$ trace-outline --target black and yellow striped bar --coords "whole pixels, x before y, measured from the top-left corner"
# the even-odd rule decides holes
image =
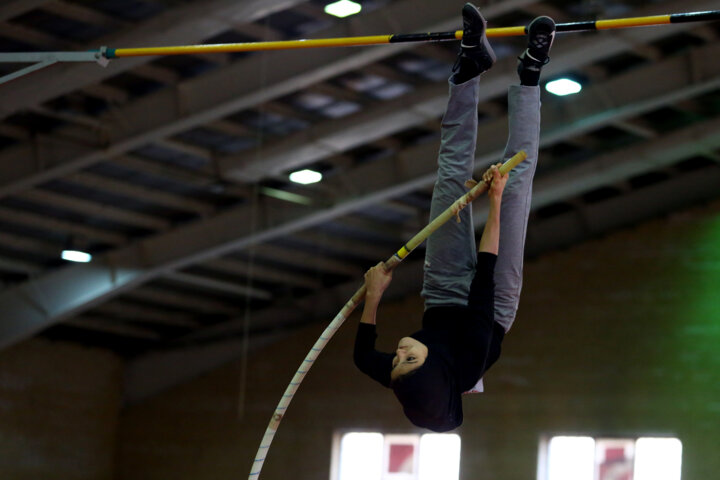
[[[720,11],[705,11],[699,12],[682,13],[640,17],[627,18],[558,24],[556,28],[557,32],[577,32],[599,30],[604,30],[648,26],[658,26],[676,23],[683,23],[720,20]]]
[[[105,57],[109,59],[126,57],[218,53],[246,52],[331,47],[364,46],[409,42],[428,43],[457,40],[462,39],[462,29],[458,31],[349,37],[260,42],[200,45],[132,48],[107,48],[104,52]],[[720,20],[720,10],[712,11],[681,13],[662,15],[564,23],[557,24],[557,33],[567,33],[606,30],[637,27],[658,26],[679,23],[714,21]],[[526,26],[490,28],[486,31],[489,38],[526,35]]]

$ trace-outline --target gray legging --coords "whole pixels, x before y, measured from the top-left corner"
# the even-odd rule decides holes
[[[495,319],[507,332],[513,324],[518,305],[522,283],[524,246],[531,199],[532,185],[538,154],[540,123],[540,87],[513,85],[509,87],[509,135],[503,159],[508,159],[522,149],[528,154],[527,159],[511,171],[502,199],[499,251],[495,271]],[[466,192],[464,182],[472,176],[478,127],[477,110],[480,82],[475,78],[456,86],[450,79],[450,94],[447,108],[442,124],[442,134],[438,165],[438,174],[433,193],[430,216],[431,220],[448,208],[455,200]],[[425,299],[425,308],[444,305],[467,305],[469,290],[476,266],[476,249],[471,209],[470,204],[460,214],[460,224],[451,219],[432,235],[427,241],[422,295]]]

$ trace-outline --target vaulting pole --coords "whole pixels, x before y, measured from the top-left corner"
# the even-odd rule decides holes
[[[293,397],[307,373],[325,346],[355,308],[363,301],[367,287],[363,284],[345,305],[323,332],[303,361],[284,393],[273,414],[259,447],[249,475],[249,480],[256,480],[259,476],[274,436]],[[391,271],[410,253],[442,225],[455,216],[466,206],[487,190],[489,185],[481,181],[426,226],[385,262],[385,270]],[[500,167],[500,173],[505,174],[528,157],[524,151],[520,151]]]
[[[107,59],[140,56],[172,55],[239,52],[297,49],[329,47],[366,46],[385,44],[414,42],[425,43],[458,40],[462,38],[462,30],[446,32],[403,34],[317,39],[221,44],[134,48],[107,48],[103,54]],[[720,10],[696,12],[590,21],[557,24],[556,32],[566,33],[664,25],[681,23],[720,20]],[[526,26],[490,28],[486,32],[488,37],[522,36],[526,34]]]

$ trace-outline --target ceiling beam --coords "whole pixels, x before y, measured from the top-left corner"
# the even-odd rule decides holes
[[[211,278],[204,276],[179,272],[171,272],[163,277],[169,280],[184,284],[215,291],[223,293],[227,293],[243,297],[247,297],[265,300],[271,300],[272,294],[268,291],[256,288]]]
[[[660,138],[638,144],[618,151],[601,155],[589,161],[559,171],[540,179],[535,183],[538,193],[533,195],[533,207],[538,208],[565,199],[570,198],[603,186],[612,185],[618,182],[650,171],[667,167],[696,155],[700,155],[704,152],[712,152],[720,148],[720,117],[715,119],[696,124],[665,134]]]
[[[42,267],[28,262],[3,256],[0,256],[0,271],[7,271],[21,274],[29,276],[38,274],[42,271]]]
[[[66,182],[78,184],[88,188],[111,193],[164,207],[192,213],[202,216],[210,215],[214,210],[214,206],[201,201],[143,186],[93,173],[83,172],[78,172],[62,179]]]
[[[310,230],[296,233],[291,238],[310,245],[315,249],[324,251],[333,250],[337,252],[346,252],[352,256],[371,260],[373,259],[378,260],[384,257],[389,257],[392,252],[377,246],[371,243],[365,242],[349,237],[341,237],[324,233],[320,233]]]
[[[123,32],[98,39],[97,44],[87,45],[83,49],[95,49],[103,45],[115,48],[125,48],[149,46],[195,44],[229,29],[238,22],[251,22],[299,3],[305,0],[247,0],[240,2],[233,0],[211,0],[206,2],[197,2],[175,7],[130,28]],[[96,64],[78,65],[64,65],[38,72],[21,80],[11,83],[12,87],[0,87],[3,100],[0,110],[0,119],[24,109],[38,105],[82,87],[98,82],[151,61],[153,57],[136,57],[114,61],[106,68],[99,68]],[[42,5],[47,1],[27,0],[17,0],[9,6],[1,7],[7,15],[24,8],[21,4]],[[3,89],[12,88],[13,95],[4,94]]]
[[[93,263],[65,268],[31,280],[0,293],[0,302],[4,307],[0,317],[0,348],[13,344],[50,325],[71,317],[123,292],[164,274],[218,256],[311,227],[419,187],[428,185],[434,180],[433,169],[437,146],[422,145],[407,152],[419,164],[425,165],[426,173],[410,172],[409,178],[402,179],[374,174],[378,178],[363,198],[352,197],[330,207],[319,210],[265,200],[266,224],[260,231],[246,221],[253,206],[244,206],[137,243],[110,253]],[[672,163],[700,151],[712,151],[720,146],[720,138],[716,133],[720,127],[720,119],[690,127],[628,151],[615,152],[613,169],[604,169],[613,173],[623,168],[623,161],[630,164],[624,169],[626,176],[657,168],[660,163]],[[549,181],[538,180],[535,197],[540,204],[560,196],[577,195],[580,187],[593,188],[603,176],[597,174],[598,164],[587,162],[583,176],[576,172],[568,177],[555,173]],[[368,168],[361,168],[356,174],[361,178],[368,178]],[[492,151],[485,160],[489,163],[499,155]],[[603,158],[600,165],[608,162]]]
[[[145,305],[141,305],[119,299],[107,302],[94,309],[90,310],[87,314],[102,317],[107,317],[122,322],[148,324],[154,324],[178,328],[191,329],[199,328],[202,324],[198,321],[194,319],[194,316],[187,313],[170,312],[166,309],[153,307]]]
[[[327,256],[322,253],[309,251],[289,249],[272,245],[263,244],[253,247],[253,253],[257,261],[270,260],[280,262],[296,268],[301,268],[316,272],[319,274],[330,274],[352,276],[356,276],[364,272],[361,268],[341,259],[333,259]]]
[[[78,48],[78,44],[74,42],[59,38],[53,35],[29,27],[24,25],[8,22],[2,26],[3,37],[12,39],[26,45],[30,45],[40,50],[73,50]]]
[[[220,196],[229,196],[239,198],[245,198],[251,194],[250,189],[240,186],[222,183],[218,175],[210,168],[201,171],[197,171],[170,164],[128,155],[116,158],[112,162],[131,170],[137,171],[149,176],[164,180],[168,180],[212,193],[217,193],[217,188],[221,188]]]
[[[286,285],[311,289],[315,289],[322,288],[322,283],[314,276],[307,274],[300,274],[293,272],[289,272],[278,267],[269,267],[258,265],[254,262],[237,260],[229,257],[213,259],[203,262],[198,265],[201,269],[213,271],[215,272],[248,278],[252,281]]]
[[[59,256],[64,245],[34,238],[6,232],[0,232],[0,245],[14,249],[27,252],[37,255],[49,257],[59,257]]]
[[[616,229],[630,226],[657,216],[664,215],[676,210],[693,206],[700,202],[717,199],[717,185],[720,185],[720,166],[710,166],[695,171],[684,173],[657,184],[636,190],[599,202],[584,206],[579,210],[574,210],[537,222],[531,222],[528,228],[528,241],[526,247],[526,255],[536,255],[551,249],[564,248]]]
[[[0,217],[5,221],[9,223],[27,226],[39,230],[52,231],[55,233],[61,232],[69,237],[76,236],[86,240],[90,240],[116,246],[122,245],[127,243],[128,237],[122,234],[109,232],[100,228],[88,226],[78,223],[72,221],[54,218],[47,214],[39,211],[34,212],[6,207],[0,207]]]
[[[274,176],[291,169],[297,169],[309,164],[403,130],[420,125],[428,120],[434,120],[443,114],[447,99],[447,84],[423,86],[407,98],[404,96],[360,112],[345,119],[323,122],[276,142],[253,155],[230,155],[218,158],[218,163],[224,176],[241,181],[251,181]],[[629,48],[629,42],[645,42],[671,35],[675,31],[659,29],[641,29],[624,32],[623,36],[604,35],[579,37],[573,42],[564,43],[562,36],[553,49],[553,61],[544,68],[546,77],[579,68],[601,59],[610,57]],[[518,81],[515,71],[516,59],[510,58],[500,62],[483,80],[480,96],[481,102],[504,94],[507,85]],[[682,61],[698,62],[700,56],[692,58],[688,54],[684,60],[674,64],[683,66]]]
[[[116,30],[129,25],[127,21],[123,21],[116,17],[82,5],[63,0],[52,0],[43,5],[43,9],[58,16],[72,19],[76,21],[96,26],[100,26],[112,30]]]
[[[66,172],[85,167],[93,164],[109,155],[123,152],[143,144],[148,140],[159,135],[171,133],[167,130],[192,126],[198,122],[207,121],[209,115],[215,118],[217,113],[225,114],[240,107],[250,99],[244,97],[241,92],[235,91],[229,92],[232,99],[210,108],[198,107],[202,112],[196,115],[186,114],[181,121],[157,120],[155,126],[145,125],[139,125],[138,129],[144,133],[114,145],[102,151],[91,151],[85,154],[72,154],[64,160],[56,159],[52,163],[57,164],[55,168],[46,169],[41,172],[33,172],[38,164],[42,166],[43,162],[20,162],[12,161],[12,158],[4,158],[0,155],[0,162],[0,166],[7,165],[11,171],[2,172],[1,178],[7,182],[4,187],[0,187],[0,196],[6,194],[26,188],[30,185],[51,179]],[[691,24],[681,24],[655,29],[642,29],[634,30],[622,36],[614,36],[600,37],[603,43],[600,48],[592,48],[588,50],[587,45],[564,52],[562,57],[558,56],[557,58],[563,58],[563,65],[588,63],[588,52],[602,52],[602,55],[610,55],[628,47],[629,43],[636,43],[642,39],[647,41],[664,35],[668,35],[682,27]],[[160,104],[150,105],[142,99],[139,103],[143,112],[175,112],[176,100],[172,94],[166,101],[165,109]],[[204,91],[223,91],[228,90],[226,81],[222,88],[218,85],[213,88],[199,88],[202,87],[210,87],[213,80],[209,75],[198,79],[199,84],[194,84],[194,88],[183,88],[184,94],[189,95],[191,90]],[[390,119],[391,123],[383,128],[383,125],[374,125],[372,129],[366,121],[360,127],[366,131],[375,131],[388,132],[387,128],[393,129],[417,120],[408,120],[407,117],[415,117],[415,115],[404,115],[406,120],[400,121],[396,118]],[[497,90],[501,91],[509,79],[504,78],[499,81],[487,82],[482,92]],[[438,115],[442,110],[444,103],[444,97],[439,96],[427,107],[433,112],[429,115]],[[236,171],[232,165],[223,167],[229,177],[245,178],[246,174],[244,170]],[[19,156],[26,158],[29,153],[23,147],[19,147],[14,153],[10,153],[9,157]],[[146,113],[131,114],[127,110],[124,115],[120,115],[121,118],[140,118],[147,117]],[[260,91],[261,96],[268,95],[267,90],[274,91],[269,96],[280,95],[286,91],[278,91],[275,87]],[[352,132],[350,138],[357,138],[353,141],[359,144],[366,140],[365,136],[358,136],[356,132]],[[168,92],[163,92],[152,97],[156,99],[149,103],[163,102],[162,97]],[[321,145],[322,155],[328,155],[328,145]],[[319,72],[311,69],[310,77],[316,79]],[[294,78],[288,82],[297,86],[298,79]],[[257,102],[263,99],[257,98],[258,92],[251,96]],[[264,164],[272,170],[272,157],[269,162]],[[315,155],[314,157],[306,158],[306,162],[319,157]],[[288,160],[279,160],[281,166]],[[552,71],[553,63],[547,68]],[[236,79],[244,75],[234,75]],[[296,158],[301,157],[296,150]],[[218,100],[211,98],[210,103]],[[158,131],[158,124],[163,125]],[[282,90],[281,83],[277,86]],[[167,121],[173,122],[168,126]],[[631,42],[627,38],[634,38]],[[234,65],[227,68],[236,68]],[[288,58],[289,62],[293,58]],[[573,59],[570,63],[568,59]],[[377,121],[377,117],[372,117]],[[704,2],[695,2],[701,4]],[[17,171],[21,169],[26,171]],[[239,93],[242,94],[237,98]]]
[[[238,316],[177,338],[171,344],[175,347],[196,343],[213,342],[236,335],[243,334],[246,320],[250,322],[250,332],[284,329],[296,325],[302,325],[316,321],[329,322],[359,287],[357,279],[336,285],[303,297],[293,298],[283,303],[278,303],[260,310],[251,312],[248,318]],[[414,293],[419,295],[422,284],[423,257],[411,256],[406,259],[393,274],[393,281],[383,295],[384,300],[401,298]]]
[[[32,189],[22,193],[19,197],[38,204],[51,206],[55,208],[60,208],[87,216],[105,219],[127,226],[160,231],[167,230],[171,223],[161,218],[118,208],[108,204],[102,204],[72,196],[55,193],[51,191],[38,189]]]
[[[242,310],[242,307],[231,304],[230,298],[226,301],[220,300],[206,295],[204,296],[196,290],[191,294],[187,290],[183,291],[167,288],[161,288],[153,284],[154,285],[145,285],[127,292],[123,298],[130,300],[136,300],[146,302],[179,310],[200,314],[216,314],[235,315]]]
[[[6,0],[0,8],[0,22],[4,22],[40,7],[50,2],[52,0]]]
[[[25,145],[9,147],[0,153],[0,197],[87,167],[145,145],[212,121],[220,119],[236,112],[296,91],[343,72],[364,66],[412,47],[411,42],[368,49],[314,49],[301,55],[293,51],[270,52],[266,55],[255,55],[139,99],[131,103],[112,110],[103,120],[103,129],[111,142],[100,150],[77,145],[74,152],[64,152]],[[423,10],[411,16],[405,15],[414,0],[403,0],[319,33],[337,37],[360,31],[392,31],[398,28],[408,31],[429,31],[456,28],[460,20],[456,5],[445,2],[432,2]],[[513,0],[495,4],[485,9],[488,14],[501,14],[534,2],[532,0]],[[263,78],[257,72],[265,71],[266,61],[284,66],[270,78]],[[25,94],[14,87],[13,95],[7,100],[16,99]],[[48,86],[34,88],[29,94],[36,95]],[[36,162],[19,161],[28,158],[37,158]],[[62,127],[55,136],[62,136]],[[0,111],[7,106],[4,101]],[[45,141],[53,142],[53,136]],[[257,0],[249,3],[262,3]]]
[[[140,339],[160,341],[163,337],[157,332],[150,329],[130,325],[110,319],[99,317],[93,317],[84,315],[70,320],[64,324],[79,329],[111,334],[117,336]]]
[[[718,197],[715,187],[720,179],[720,167],[707,167],[700,170],[684,174],[664,182],[588,206],[584,206],[581,219],[577,212],[573,211],[548,219],[531,222],[528,228],[527,252],[536,255],[551,249],[564,247],[615,229],[635,224],[680,208],[686,208],[702,201]],[[333,295],[314,294],[299,300],[309,305],[323,306],[309,313],[302,310],[293,316],[286,307],[273,306],[252,314],[250,318],[253,325],[273,326],[280,319],[293,323],[299,323],[325,320],[329,322],[342,305],[336,301],[328,303],[328,298],[341,299],[351,296],[357,287],[357,282],[349,282],[337,288],[342,289]],[[176,340],[178,345],[196,342],[218,341],[243,332],[245,318],[235,318],[191,333]],[[390,287],[404,285],[390,294],[400,297],[419,292],[422,275],[422,259],[411,257],[394,271],[397,277]],[[293,306],[291,310],[299,310]]]
[[[423,186],[431,183],[433,178],[432,169],[436,147],[425,147],[422,156],[417,149],[412,149],[407,154],[414,158],[417,164],[427,165],[425,174],[418,177],[416,172],[410,172],[412,180],[406,180],[393,187],[396,179],[390,179],[385,187],[360,201],[341,204],[324,212],[319,212],[303,215],[294,210],[287,218],[294,218],[300,214],[300,219],[254,235],[247,231],[238,232],[226,226],[243,224],[248,213],[242,208],[233,211],[230,215],[226,214],[201,223],[197,229],[192,228],[196,233],[192,235],[180,234],[180,238],[187,240],[191,238],[207,238],[209,233],[223,227],[227,234],[218,238],[221,244],[212,245],[190,242],[185,242],[189,248],[184,252],[179,252],[171,258],[159,259],[149,265],[161,266],[153,270],[139,270],[125,276],[121,272],[132,271],[121,268],[127,265],[135,265],[141,260],[137,253],[144,252],[143,257],[149,258],[147,249],[142,246],[136,254],[133,247],[118,252],[116,262],[110,262],[111,267],[101,273],[96,266],[84,267],[90,271],[82,272],[77,270],[69,274],[68,280],[53,280],[53,274],[42,279],[52,285],[58,281],[65,289],[71,284],[77,285],[83,290],[73,292],[64,299],[69,305],[62,305],[61,311],[45,310],[52,315],[43,319],[52,322],[71,315],[75,308],[85,308],[107,296],[115,295],[136,282],[141,282],[145,279],[153,278],[166,268],[172,269],[172,264],[187,265],[203,258],[207,258],[269,238],[290,231],[295,231],[353,210],[382,199],[390,198],[399,191],[406,192],[417,186]],[[176,236],[174,231],[151,240],[147,245],[156,244],[155,250],[167,253],[170,249],[166,246],[176,244],[172,237]],[[97,275],[104,277],[102,282],[93,282],[95,288],[84,289],[85,281],[91,281]],[[79,305],[75,304],[77,299],[73,300],[75,295],[87,299],[87,304]],[[590,117],[604,116],[608,119],[613,119],[611,115],[598,112]],[[358,174],[359,178],[368,177],[367,168]],[[714,125],[707,132],[712,136],[718,127]],[[577,177],[567,180],[569,184],[577,184]],[[97,293],[98,298],[86,297],[92,291]],[[557,120],[562,126],[568,119],[564,117]],[[504,128],[502,120],[493,130]],[[592,112],[585,111],[578,117],[583,118]],[[495,157],[498,152],[491,152],[487,157]],[[417,162],[420,157],[427,157],[427,161]],[[691,142],[691,148],[697,148],[697,142]],[[563,138],[558,132],[554,137]],[[63,291],[63,288],[54,290],[59,293]],[[121,279],[127,279],[128,284],[123,283]],[[535,197],[542,200],[542,194]],[[223,245],[223,237],[227,243]],[[102,284],[105,288],[97,288]],[[23,298],[23,294],[15,297]],[[162,267],[163,262],[169,262]],[[564,127],[571,129],[578,127]],[[119,267],[112,267],[113,263]],[[490,137],[499,137],[494,134]],[[496,148],[501,148],[499,144]],[[53,291],[53,286],[49,291]]]
[[[59,321],[117,294],[167,272],[318,224],[375,203],[429,184],[434,180],[434,164],[437,145],[413,147],[402,154],[414,159],[413,167],[400,176],[395,172],[389,176],[367,174],[385,165],[369,165],[351,174],[354,179],[369,178],[373,181],[365,197],[348,199],[323,210],[315,210],[304,207],[280,208],[269,203],[267,224],[263,230],[253,231],[247,227],[248,207],[241,207],[200,222],[142,241],[135,245],[113,252],[96,264],[68,268],[42,277],[0,294],[2,304],[9,306],[3,316],[9,320],[0,322],[2,343],[16,341],[52,323]],[[497,158],[496,146],[492,143],[486,152],[481,155],[480,160],[489,162]],[[697,146],[697,138],[693,138],[683,155]],[[617,117],[617,112],[604,114],[607,122]],[[504,130],[503,122],[497,122],[490,130]],[[44,297],[37,292],[52,292],[51,298]],[[655,144],[649,144],[648,151],[652,151]],[[19,325],[18,318],[28,319]],[[573,128],[580,130],[585,127],[581,125]]]

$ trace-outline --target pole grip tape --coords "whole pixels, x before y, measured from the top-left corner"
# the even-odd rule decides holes
[[[406,245],[402,245],[404,246],[396,252],[395,255],[402,260],[403,259],[412,251],[408,249]]]

